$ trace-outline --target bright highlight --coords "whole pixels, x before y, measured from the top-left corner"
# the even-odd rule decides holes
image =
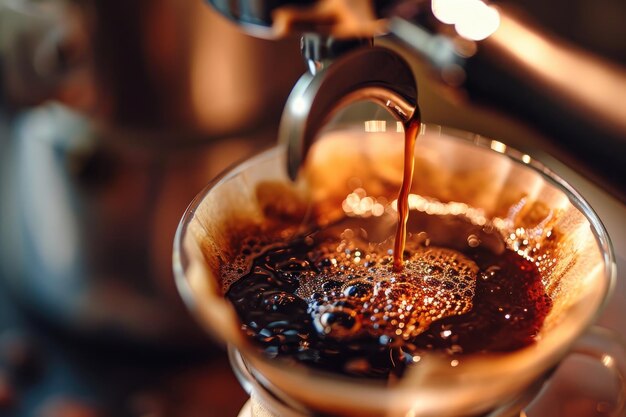
[[[496,31],[500,24],[500,16],[497,10],[480,0],[432,0],[431,5],[433,13],[437,19],[446,24],[453,24],[458,34],[462,37],[469,40],[476,41],[482,40],[488,37]]]

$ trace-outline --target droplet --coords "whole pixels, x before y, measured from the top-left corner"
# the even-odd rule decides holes
[[[366,281],[362,280],[352,280],[345,284],[342,288],[342,293],[346,296],[350,297],[361,298],[369,296],[372,292],[373,288],[372,284]]]
[[[346,308],[333,308],[319,314],[314,321],[316,329],[320,334],[339,339],[350,337],[356,334],[361,327],[360,320],[357,315],[352,309]]]

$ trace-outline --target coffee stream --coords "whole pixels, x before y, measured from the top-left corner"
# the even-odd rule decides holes
[[[403,180],[397,201],[398,217],[398,222],[394,246],[394,255],[393,268],[395,272],[400,272],[403,268],[403,256],[406,239],[406,227],[409,211],[408,199],[414,173],[414,153],[415,145],[420,129],[421,123],[419,110],[416,106],[413,116],[404,124],[405,137]]]
[[[374,216],[363,218],[348,217],[283,244],[270,246],[256,238],[250,238],[244,245],[240,264],[225,265],[222,271],[224,282],[230,283],[226,296],[233,304],[242,322],[242,328],[267,356],[287,358],[312,367],[351,376],[383,379],[402,375],[407,365],[416,366],[425,352],[435,351],[450,355],[450,366],[458,366],[460,355],[468,353],[512,351],[532,343],[551,307],[551,301],[544,291],[540,275],[535,264],[509,249],[498,229],[473,223],[467,215],[433,215],[415,210],[410,219],[408,198],[413,174],[414,145],[421,126],[417,114],[405,124],[405,159],[403,183],[398,200],[398,221],[393,242],[394,226]]]

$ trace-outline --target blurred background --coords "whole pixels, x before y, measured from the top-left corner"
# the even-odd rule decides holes
[[[171,243],[180,217],[193,197],[216,175],[231,164],[274,144],[282,107],[297,78],[305,71],[297,36],[278,41],[252,38],[200,0],[0,0],[0,416],[90,417],[95,416],[235,416],[247,397],[232,375],[224,351],[209,340],[182,307],[171,273]],[[498,102],[470,102],[441,84],[421,58],[403,50],[417,72],[422,120],[472,131],[507,143],[537,157],[581,191],[601,217],[613,239],[619,268],[626,269],[626,186],[622,178],[626,158],[620,138],[609,144],[610,161],[594,156],[554,129],[533,122],[532,111],[522,112]],[[505,3],[516,8],[542,33],[556,36],[626,72],[626,3],[622,0],[512,0]],[[573,358],[557,374],[554,392],[529,410],[528,416],[608,416],[616,384],[613,376],[580,358]],[[620,274],[616,293],[600,322],[625,337],[626,289]],[[524,84],[515,87],[521,97],[528,93]],[[545,102],[526,106],[544,111]],[[582,385],[588,396],[577,394]],[[589,134],[592,148],[597,138]]]

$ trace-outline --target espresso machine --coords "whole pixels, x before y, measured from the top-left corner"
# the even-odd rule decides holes
[[[623,200],[625,172],[621,168],[626,148],[626,118],[624,96],[626,89],[626,70],[612,62],[593,55],[533,25],[531,20],[510,5],[488,5],[480,1],[419,1],[346,2],[339,1],[301,2],[225,2],[210,1],[212,6],[255,36],[280,37],[294,33],[304,33],[301,48],[312,74],[326,66],[355,39],[369,36],[420,63],[438,82],[459,99],[493,106],[530,124],[555,140],[570,153],[569,158],[575,157],[584,161],[584,172]],[[362,63],[364,69],[378,65],[376,59]],[[308,120],[309,124],[317,124],[319,120]],[[350,91],[352,87],[346,86],[342,91]],[[350,83],[347,76],[344,84]]]
[[[406,60],[418,74],[417,94],[407,93],[397,78],[377,79],[413,105],[419,103],[425,120],[448,125],[452,115],[436,107],[443,101],[497,110],[536,131],[549,151],[612,196],[611,207],[625,201],[626,100],[626,60],[614,35],[612,45],[599,35],[587,48],[605,44],[604,59],[571,45],[583,43],[574,36],[567,42],[549,34],[545,25],[559,26],[559,16],[582,16],[582,7],[558,1],[548,11],[539,1],[489,5],[483,33],[469,34],[426,1],[201,1],[0,0],[0,276],[10,298],[46,322],[91,339],[161,347],[196,344],[199,333],[181,306],[171,276],[171,241],[181,213],[199,189],[228,165],[274,143],[285,102],[300,76],[313,77],[353,50],[363,55],[362,65],[375,67],[390,54]],[[596,26],[581,24],[579,32],[594,33],[598,21],[606,17],[606,38],[615,32],[624,13],[618,2],[605,1],[613,16],[586,15]],[[307,150],[295,149],[294,176]],[[382,45],[389,54],[361,52],[373,44]],[[503,32],[487,24],[495,9]],[[528,17],[512,6],[528,7],[535,15]],[[466,129],[481,130],[465,119]],[[341,99],[328,96],[328,103]],[[488,125],[481,133],[491,134]]]

